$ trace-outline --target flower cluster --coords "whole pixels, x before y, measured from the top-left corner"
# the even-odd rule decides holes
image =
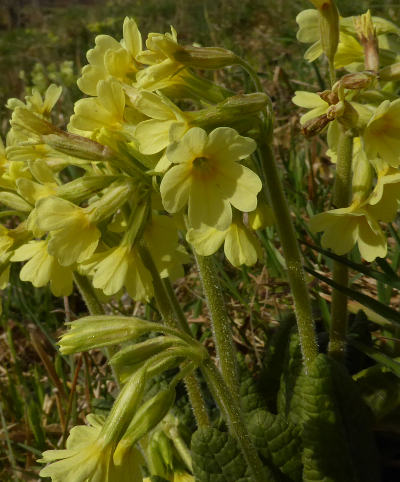
[[[195,73],[194,68],[211,69],[239,63],[233,52],[215,48],[182,47],[173,28],[167,34],[149,33],[145,47],[134,19],[125,18],[121,42],[107,35],[97,35],[94,48],[87,53],[88,64],[82,70],[77,86],[88,96],[76,101],[66,133],[53,124],[51,110],[62,94],[61,88],[51,85],[42,97],[36,89],[24,101],[9,99],[8,106],[13,112],[5,145],[0,144],[0,202],[7,208],[1,214],[8,219],[0,228],[0,256],[1,288],[7,284],[10,262],[26,262],[20,272],[21,279],[39,287],[49,283],[55,296],[71,294],[74,271],[89,277],[94,287],[110,297],[125,289],[134,300],[147,301],[153,296],[152,277],[140,254],[143,247],[150,252],[160,276],[174,278],[182,276],[182,265],[189,260],[184,238],[202,255],[211,255],[225,240],[225,254],[234,266],[254,264],[260,251],[251,218],[264,219],[259,213],[268,209],[263,198],[257,212],[257,196],[262,186],[251,157],[257,146],[255,139],[260,135],[260,117],[268,99],[263,93],[234,95],[226,89]]]
[[[293,100],[295,104],[309,110],[300,119],[304,134],[311,135],[327,130],[328,154],[335,164],[343,135],[352,138],[352,185],[348,204],[314,216],[309,223],[313,232],[323,231],[322,245],[340,255],[346,254],[357,244],[361,255],[367,262],[379,257],[385,257],[387,252],[387,239],[381,224],[393,221],[397,213],[400,196],[400,101],[398,93],[400,50],[399,44],[400,28],[388,21],[378,17],[372,17],[369,12],[359,17],[339,18],[340,34],[334,59],[336,69],[343,68],[347,71],[328,91],[316,93],[298,91]],[[305,10],[297,16],[299,26],[298,39],[303,42],[314,42],[306,54],[308,61],[314,61],[322,52],[318,26],[318,10]]]

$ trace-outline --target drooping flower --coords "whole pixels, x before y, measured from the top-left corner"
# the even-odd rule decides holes
[[[366,261],[371,262],[378,257],[385,257],[387,252],[387,243],[386,238],[376,219],[370,213],[367,205],[361,205],[357,202],[346,208],[336,209],[319,214],[311,218],[309,225],[313,232],[323,231],[321,242],[323,247],[332,249],[337,255],[343,255],[347,253],[357,244],[361,255]]]
[[[188,204],[188,214],[190,226],[197,230],[203,224],[223,230],[228,228],[232,220],[232,206],[241,211],[246,212],[253,211],[257,205],[257,195],[261,188],[261,182],[258,176],[248,168],[241,165],[238,161],[247,157],[255,150],[256,144],[252,139],[240,136],[234,129],[223,127],[215,129],[208,135],[203,129],[195,127],[189,130],[183,137],[180,142],[170,145],[167,150],[167,156],[170,162],[176,165],[169,169],[162,179],[160,190],[164,207],[170,213],[178,212]]]
[[[129,82],[135,75],[139,68],[135,58],[142,48],[142,42],[141,35],[134,20],[126,17],[123,26],[123,38],[120,43],[112,37],[107,35],[100,35],[95,38],[95,47],[87,52],[87,57],[89,64],[82,69],[82,73],[77,83],[82,92],[88,95],[97,96],[97,85],[99,81],[106,80],[111,78],[121,82]]]
[[[205,225],[198,229],[190,229],[187,234],[187,239],[193,246],[198,254],[202,256],[209,256],[216,252],[223,243],[225,255],[232,265],[239,267],[243,265],[251,266],[255,264],[261,255],[261,249],[257,238],[240,220],[236,219],[226,230],[222,231],[216,229]]]
[[[378,157],[393,167],[399,167],[400,163],[400,98],[392,102],[388,100],[383,101],[376,110],[369,121],[365,129],[363,136],[365,143],[366,152],[369,159],[374,159]]]
[[[50,282],[50,286],[52,293],[56,296],[67,296],[72,293],[73,283],[72,269],[60,265],[56,258],[48,253],[47,246],[48,242],[44,240],[42,241],[32,241],[17,248],[12,256],[11,261],[28,261],[22,268],[20,272],[20,277],[22,281],[29,281],[36,287],[42,287],[46,285]]]

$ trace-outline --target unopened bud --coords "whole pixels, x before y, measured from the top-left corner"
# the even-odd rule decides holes
[[[113,460],[116,465],[120,465],[124,457],[125,452],[152,429],[156,427],[167,414],[175,400],[175,388],[160,390],[156,395],[142,404],[135,414],[125,434],[119,442],[115,451]]]
[[[60,131],[57,134],[43,135],[43,141],[55,150],[74,157],[91,161],[107,162],[113,160],[115,155],[112,150],[108,147],[87,138],[81,136]]]
[[[232,65],[237,64],[239,60],[235,54],[227,49],[215,47],[200,47],[188,46],[177,49],[173,54],[174,60],[187,66],[192,68],[207,69],[217,69]]]
[[[90,176],[86,175],[78,178],[72,181],[57,187],[56,195],[61,198],[74,202],[78,204],[82,201],[89,198],[92,194],[101,190],[108,186],[117,179],[117,177],[108,175],[102,176],[101,175],[95,176]]]
[[[353,168],[352,189],[353,198],[352,201],[357,201],[361,202],[370,194],[373,178],[373,170],[372,166],[370,162],[367,158],[363,149],[357,157],[357,160]]]
[[[103,195],[99,199],[95,201],[86,208],[87,212],[88,212],[90,221],[95,224],[113,215],[128,199],[133,189],[133,184],[128,177],[120,181],[116,181],[103,191]]]
[[[334,0],[321,0],[313,2],[317,8],[319,13],[320,40],[323,51],[326,55],[330,62],[333,62],[339,42],[339,13]]]
[[[343,76],[340,81],[343,87],[347,89],[364,89],[369,87],[373,84],[376,79],[376,75],[372,72],[361,72],[357,73],[348,74]]]
[[[181,339],[173,336],[159,336],[161,337],[152,338],[143,342],[129,346],[119,351],[111,358],[110,362],[113,366],[132,365],[144,362],[151,357],[163,351],[172,346],[185,344]]]
[[[29,212],[34,208],[30,204],[26,202],[23,198],[16,194],[9,192],[3,191],[5,192],[0,192],[0,204],[3,204],[8,207],[14,210],[21,212]]]
[[[308,121],[302,128],[301,131],[303,135],[307,137],[311,137],[320,133],[328,124],[331,120],[328,117],[326,113]]]
[[[223,125],[232,125],[247,117],[253,117],[254,114],[264,109],[269,103],[269,99],[267,95],[263,93],[255,93],[251,94],[241,94],[230,97],[216,105],[197,111],[188,113],[191,119],[191,124],[195,126],[209,129]]]
[[[85,351],[95,348],[117,344],[135,339],[144,334],[154,330],[154,323],[149,322],[133,317],[103,316],[88,316],[70,323],[70,330],[62,336],[59,342],[61,354],[68,354]]]

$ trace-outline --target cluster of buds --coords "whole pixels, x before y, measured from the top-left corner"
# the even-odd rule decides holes
[[[322,245],[340,255],[346,254],[357,244],[362,257],[369,262],[378,257],[385,257],[387,252],[387,239],[381,224],[393,221],[396,215],[400,198],[400,100],[398,96],[399,66],[398,62],[400,53],[392,39],[400,36],[400,28],[388,21],[378,17],[372,17],[369,11],[360,17],[338,18],[339,38],[333,61],[336,69],[345,69],[344,75],[332,85],[331,90],[320,93],[298,91],[292,102],[301,107],[311,109],[301,117],[302,131],[307,136],[327,132],[328,148],[327,153],[335,164],[338,154],[340,136],[345,135],[352,138],[353,151],[352,164],[352,185],[349,204],[314,216],[309,223],[313,232],[323,231]],[[326,42],[322,30],[310,29],[317,21],[320,10],[305,10],[297,18],[300,28],[297,39],[306,42],[315,42],[305,55],[308,60],[313,61],[323,52],[328,53],[322,47]],[[336,30],[332,21],[329,28]]]

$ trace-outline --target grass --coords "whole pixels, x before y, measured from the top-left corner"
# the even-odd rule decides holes
[[[308,232],[305,220],[313,213],[322,211],[328,199],[333,181],[328,159],[324,155],[326,145],[320,139],[304,140],[299,132],[297,111],[289,101],[296,89],[320,89],[320,79],[326,78],[326,69],[310,65],[302,59],[303,48],[296,43],[296,14],[308,6],[308,2],[297,0],[241,0],[216,2],[197,0],[130,1],[121,0],[112,2],[59,2],[44,2],[45,6],[33,9],[28,3],[15,18],[10,17],[7,5],[0,7],[0,93],[1,134],[7,130],[8,111],[3,107],[9,97],[23,97],[34,84],[43,91],[52,80],[65,86],[61,111],[57,113],[60,124],[65,124],[80,93],[74,85],[80,69],[85,63],[85,52],[94,44],[94,36],[105,33],[120,39],[122,21],[126,15],[135,17],[144,35],[151,31],[167,31],[172,23],[177,30],[182,44],[196,42],[206,45],[224,46],[242,55],[256,67],[275,106],[277,119],[275,137],[282,175],[295,218],[299,237],[317,245],[319,240]],[[57,352],[56,343],[66,319],[73,319],[87,312],[77,292],[66,300],[54,299],[47,289],[35,289],[29,284],[20,281],[15,270],[10,286],[4,291],[0,333],[0,480],[38,480],[36,461],[42,450],[63,446],[69,426],[82,422],[89,411],[102,411],[110,409],[116,387],[102,351],[76,356],[62,356]],[[283,261],[273,228],[268,228],[259,237],[265,251],[265,266],[259,263],[254,270],[234,270],[220,257],[218,266],[235,332],[235,343],[251,364],[260,363],[264,340],[270,336],[282,315],[292,307],[285,275]],[[196,336],[210,346],[210,332],[196,272],[189,272],[185,280],[175,287]],[[382,303],[397,308],[398,292],[368,276],[354,276],[351,287],[373,296]],[[392,1],[359,2],[355,4],[343,0],[338,2],[342,14],[349,15],[360,10],[360,4],[395,21],[400,19],[400,7]],[[400,355],[398,331],[389,326],[381,327],[376,316],[375,336],[381,349],[391,357]],[[327,304],[330,298],[328,285],[314,280],[310,283],[321,332],[328,321]],[[330,258],[304,246],[308,266],[325,274],[331,266]],[[128,301],[117,305],[109,304],[108,310],[128,314],[142,310],[149,319],[158,315],[152,307],[133,306]],[[243,84],[243,73],[235,67],[215,74],[221,83],[233,87]],[[389,262],[396,271],[399,264],[400,244],[397,237],[398,227],[394,226]],[[361,262],[356,252],[352,261]]]

